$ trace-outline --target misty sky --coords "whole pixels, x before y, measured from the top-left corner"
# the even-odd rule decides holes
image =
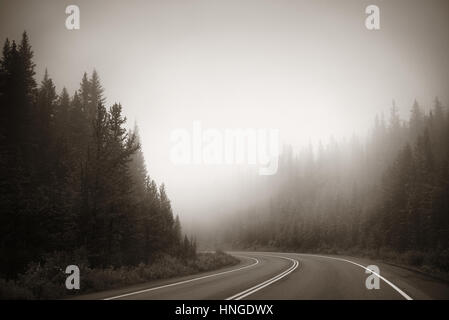
[[[46,68],[56,83],[58,91],[64,86],[72,93],[77,89],[84,71],[91,72],[94,67],[99,73],[108,103],[121,102],[131,127],[138,122],[149,173],[158,183],[165,182],[175,210],[185,220],[205,212],[223,212],[214,201],[223,201],[224,184],[229,186],[229,168],[194,166],[175,167],[170,161],[170,133],[177,128],[191,129],[194,119],[211,128],[279,128],[282,140],[298,145],[327,139],[332,135],[339,138],[357,133],[362,136],[372,124],[375,114],[383,111],[387,114],[393,98],[405,118],[415,98],[427,108],[436,95],[447,105],[449,98],[449,1],[372,0],[336,1],[230,0],[98,1],[20,1],[0,0],[0,39],[19,39],[23,29],[28,32],[34,49],[38,81]],[[365,9],[370,3],[380,6],[381,31],[369,31],[364,27]],[[81,30],[68,31],[65,27],[65,6],[77,4],[81,11]]]

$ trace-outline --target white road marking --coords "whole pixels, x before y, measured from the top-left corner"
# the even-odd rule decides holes
[[[296,255],[303,255],[312,256],[337,260],[353,264],[362,268],[369,271],[377,276],[389,285],[406,299],[409,300],[413,300],[412,298],[399,288],[391,282],[384,277],[377,273],[369,269],[362,265],[352,261],[346,259],[334,257],[325,256],[312,254],[303,254],[293,253]]]
[[[247,258],[254,260],[256,262],[249,265],[235,269],[217,273],[209,275],[191,279],[178,282],[160,286],[141,290],[124,294],[107,298],[103,299],[104,300],[111,300],[138,294],[152,291],[168,287],[174,286],[191,282],[203,279],[212,277],[229,273],[241,270],[257,265],[260,261],[256,258],[244,256]]]
[[[292,272],[297,268],[299,264],[298,261],[287,257],[277,256],[271,255],[267,255],[265,256],[281,258],[292,261],[293,265],[283,272],[263,282],[243,291],[232,296],[224,300],[240,300],[266,287],[272,284],[273,283],[278,281]]]
[[[409,300],[414,300],[402,290],[384,277],[377,273],[376,273],[362,265],[352,261],[346,259],[334,257],[318,255],[314,254],[289,253],[285,253],[288,254],[298,255],[301,256],[301,255],[308,256],[312,256],[330,259],[346,262],[360,267],[376,275],[377,276],[389,285],[406,299]],[[277,253],[275,252],[260,252],[263,253]],[[258,252],[254,252],[252,253],[256,253]]]
[[[228,298],[225,300],[240,300],[280,280],[295,270],[299,265],[298,261],[287,257],[272,255],[266,255],[264,256],[276,257],[292,261],[293,265],[281,273],[265,281]],[[191,279],[169,284],[152,288],[137,291],[103,299],[106,300],[111,300],[147,292],[178,285],[216,276],[242,270],[256,265],[260,262],[256,258],[245,256],[247,258],[254,260],[255,262],[249,265],[239,268],[218,273]],[[293,253],[287,253],[287,254],[311,256],[341,261],[352,264],[369,271],[377,276],[389,285],[406,299],[409,300],[413,300],[412,298],[386,278],[375,272],[360,264],[346,259],[321,255]],[[260,253],[272,253],[276,254],[276,252],[260,252]],[[259,252],[251,252],[254,253],[259,254]],[[234,255],[240,255],[239,253]]]

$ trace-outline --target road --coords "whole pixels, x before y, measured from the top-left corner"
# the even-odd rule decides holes
[[[449,288],[448,284],[422,274],[391,265],[366,260],[340,256],[314,255],[304,254],[269,252],[230,252],[234,255],[239,257],[241,261],[238,265],[206,273],[143,284],[120,289],[79,296],[78,299],[103,299],[107,300],[128,299],[138,300],[145,299],[159,300],[157,299],[222,300],[297,299],[400,299],[404,300],[421,299],[449,299]],[[365,284],[367,277],[372,274],[365,268],[373,264],[379,266],[380,288],[368,290]]]

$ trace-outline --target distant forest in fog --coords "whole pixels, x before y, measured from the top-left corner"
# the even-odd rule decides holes
[[[295,154],[289,146],[285,147],[280,158],[278,173],[259,182],[259,187],[265,191],[265,198],[258,204],[248,204],[232,216],[227,226],[222,226],[222,242],[234,248],[278,248],[303,252],[371,252],[375,257],[400,254],[406,255],[407,263],[414,265],[430,265],[449,271],[449,112],[436,97],[433,105],[427,113],[415,100],[408,121],[401,120],[394,101],[389,117],[377,116],[367,143],[361,143],[355,136],[349,141],[338,143],[334,140],[324,147],[320,144],[315,153],[311,146]]]
[[[195,255],[196,250],[194,241],[181,236],[181,227],[178,217],[174,216],[163,183],[159,188],[147,173],[137,131],[127,132],[120,103],[105,109],[103,91],[98,74],[94,71],[90,78],[85,73],[79,88],[71,97],[65,89],[58,95],[55,91],[55,86],[47,72],[39,86],[35,80],[33,54],[26,32],[19,43],[5,41],[0,62],[0,177],[0,277],[12,278],[25,271],[31,262],[43,262],[50,253],[71,264],[85,262],[92,268],[114,267],[147,263],[164,254],[184,259]]]

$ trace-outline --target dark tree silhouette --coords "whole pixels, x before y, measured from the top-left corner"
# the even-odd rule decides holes
[[[121,105],[117,103],[106,109],[104,94],[98,73],[94,70],[91,77],[84,73],[79,90],[71,97],[65,88],[57,96],[54,84],[47,71],[38,88],[34,79],[33,53],[26,32],[19,46],[6,39],[0,64],[0,174],[0,276],[11,278],[26,270],[28,263],[42,261],[44,256],[50,254],[62,254],[84,258],[93,267],[136,265],[142,262],[147,263],[157,255],[168,254],[185,257],[181,241],[181,226],[178,218],[174,219],[170,203],[163,184],[159,189],[155,182],[149,178],[146,170],[137,127],[132,131],[127,131]],[[193,244],[187,249],[191,257]]]

